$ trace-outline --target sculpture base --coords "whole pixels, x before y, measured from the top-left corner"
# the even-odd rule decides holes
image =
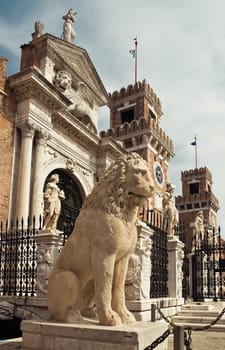
[[[153,323],[145,322],[137,322],[131,325],[125,325],[113,327],[105,326],[100,326],[96,321],[88,320],[84,323],[76,324],[69,324],[46,321],[37,321],[23,321],[21,328],[23,333],[22,350],[57,350],[61,349],[66,350],[113,350],[143,350],[160,336],[168,329],[168,325],[162,321]],[[167,350],[167,339],[157,346],[157,350]]]
[[[152,306],[153,304],[157,306],[162,311],[165,316],[171,316],[177,313],[181,308],[181,307],[184,303],[184,299],[182,298],[174,298],[167,297],[163,298],[157,298],[138,300],[133,301],[131,300],[126,301],[126,305],[127,307],[132,313],[137,321],[152,321],[152,318],[156,320],[162,319],[160,315],[157,310],[154,316],[152,313]]]

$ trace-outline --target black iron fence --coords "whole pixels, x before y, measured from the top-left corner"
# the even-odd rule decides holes
[[[31,296],[36,296],[36,280],[37,272],[36,251],[37,249],[35,240],[35,236],[42,226],[42,221],[40,217],[37,223],[34,217],[31,223],[29,220],[25,223],[24,221],[7,224],[1,223],[0,228],[0,295]],[[151,276],[149,276],[151,289],[150,298],[168,297],[168,264],[167,241],[167,234],[163,230],[161,217],[154,213],[149,212],[146,224],[153,229],[151,258],[152,270]],[[67,238],[67,232],[64,232],[64,243]]]
[[[150,279],[150,298],[168,297],[168,261],[167,238],[168,238],[167,233],[163,229],[163,224],[162,215],[159,213],[154,211],[148,210],[145,218],[143,214],[143,219],[149,227],[153,230],[153,234],[151,237],[152,241],[152,245],[151,256],[150,256],[152,268]]]
[[[192,267],[192,282],[192,291],[194,300],[203,300],[208,298],[216,300],[220,299],[225,299],[225,270],[224,266],[225,258],[225,245],[221,238],[220,231],[216,232],[215,230],[206,230],[202,239],[203,240],[197,240],[196,237],[193,241],[191,261]]]
[[[185,254],[184,258],[183,271],[184,275],[183,280],[183,296],[186,298],[190,297],[197,301],[201,301],[206,299],[221,300],[225,300],[225,241],[221,238],[220,227],[218,230],[207,228],[201,238],[194,237],[192,241],[192,247],[187,252],[187,244],[185,244],[184,252]],[[179,233],[179,237],[182,242],[186,243],[187,239],[187,231],[181,223]]]
[[[36,244],[34,238],[37,231],[35,219],[31,222],[28,220],[25,224],[24,221],[9,224],[8,221],[5,225],[1,222],[0,229],[0,295],[34,296],[36,292]]]

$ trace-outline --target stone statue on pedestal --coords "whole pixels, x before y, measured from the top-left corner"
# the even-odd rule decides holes
[[[168,183],[167,182],[166,189],[166,190],[164,194],[162,203],[163,205],[163,229],[167,232],[169,236],[173,236],[174,234],[174,229],[178,222],[178,219],[177,210],[175,206],[175,202],[173,193],[175,188],[174,184]]]
[[[58,220],[61,210],[61,200],[65,199],[64,191],[60,190],[57,184],[59,182],[59,178],[58,174],[54,174],[50,177],[49,181],[46,186],[44,194],[44,223],[43,230],[47,230],[56,231],[57,224]]]
[[[34,39],[39,38],[42,34],[43,36],[44,28],[44,24],[40,21],[36,21],[35,24],[35,32],[32,33],[32,38]]]
[[[64,24],[63,29],[62,39],[69,42],[74,42],[76,36],[75,32],[73,28],[73,24],[75,21],[75,16],[77,12],[73,13],[73,9],[69,9],[69,10],[66,15],[65,14],[62,18],[65,20]]]
[[[192,249],[195,249],[195,246],[198,250],[201,246],[201,244],[204,238],[204,215],[202,210],[199,210],[196,215],[194,223],[191,225],[193,228],[193,245]]]
[[[125,304],[125,282],[129,259],[135,247],[137,239],[137,233],[136,222],[139,209],[144,203],[146,199],[153,196],[154,188],[147,164],[139,154],[131,153],[118,158],[106,171],[96,184],[93,190],[84,203],[76,222],[74,230],[68,239],[61,252],[49,277],[48,288],[48,309],[51,318],[58,321],[72,323],[79,321],[81,316],[90,316],[91,310],[95,310],[95,305],[100,325],[115,326],[123,323],[127,324],[135,322],[135,318],[128,310]]]

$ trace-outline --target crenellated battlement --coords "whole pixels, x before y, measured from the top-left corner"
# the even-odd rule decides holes
[[[211,192],[210,192],[204,191],[206,192],[191,194],[187,194],[183,196],[178,196],[175,198],[176,202],[176,207],[180,210],[185,210],[189,209],[190,211],[190,204],[192,207],[192,209],[198,209],[202,208],[202,209],[211,207],[212,208],[217,212],[219,208],[219,202],[215,195]],[[196,204],[198,204],[197,208]]]
[[[139,118],[141,119],[131,121],[130,123],[125,123],[114,128],[111,128],[106,131],[102,131],[99,136],[103,138],[112,136],[111,137],[115,138],[120,141],[124,141],[129,139],[132,140],[132,145],[135,146],[138,144],[144,144],[148,143],[154,147],[160,149],[160,152],[167,153],[167,157],[170,158],[174,154],[172,141],[163,130],[155,121],[149,117],[147,121],[145,117]]]
[[[181,179],[184,180],[189,178],[193,178],[193,176],[198,177],[205,176],[211,183],[212,181],[212,175],[208,168],[206,167],[202,167],[198,168],[187,170],[181,172]]]
[[[150,86],[145,79],[141,82],[138,82],[132,85],[132,84],[127,86],[126,88],[124,87],[123,87],[118,91],[114,91],[113,93],[109,93],[109,96],[112,101],[116,101],[131,96],[140,92],[143,92],[147,94],[152,102],[157,106],[160,111],[162,107],[160,99],[159,99],[154,91]]]

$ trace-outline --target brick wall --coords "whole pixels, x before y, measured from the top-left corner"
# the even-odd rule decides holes
[[[13,126],[12,113],[10,113],[9,98],[7,92],[7,80],[6,73],[7,63],[7,59],[3,57],[0,57],[0,184],[1,188],[0,195],[0,220],[6,220],[8,216],[9,200],[10,193],[11,175],[12,164],[13,146]]]

